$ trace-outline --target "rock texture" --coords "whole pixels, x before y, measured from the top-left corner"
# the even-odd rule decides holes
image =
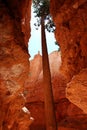
[[[86,113],[87,113],[87,69],[83,69],[80,73],[73,77],[73,78],[69,84],[67,86],[67,91],[66,89],[67,93],[67,98],[72,102],[78,106],[80,108]]]
[[[34,59],[30,61],[30,69],[29,78],[27,80],[25,85],[25,89],[24,94],[25,92],[27,93],[26,96],[26,101],[27,99],[26,105],[29,109],[30,110],[33,117],[34,117],[35,121],[32,126],[31,129],[34,130],[34,129],[39,130],[44,130],[45,128],[45,119],[44,114],[45,116],[44,109],[44,101],[43,86],[44,88],[43,83],[42,64],[42,58],[38,53],[34,58]],[[56,77],[57,73],[56,74],[55,68],[55,66],[57,70],[58,69],[57,65],[58,63],[60,67],[61,61],[60,53],[56,52],[53,53],[49,55],[50,59],[51,73],[55,75],[52,75],[52,77]],[[60,85],[60,90],[58,88],[58,92],[59,91],[63,91],[61,92],[64,93],[64,89],[62,90],[61,90],[61,86]],[[57,100],[58,96],[56,94],[55,100]],[[54,79],[56,80],[51,82],[56,82],[57,84],[57,79]],[[57,91],[54,91],[54,95],[57,92]],[[63,82],[61,81],[60,81],[61,83],[60,84]],[[57,57],[55,58],[52,57]],[[56,59],[56,64],[55,62]]]
[[[32,116],[34,116],[35,120],[34,124],[31,126],[31,130],[45,130],[44,106],[44,102],[42,74],[41,56],[36,55],[35,59],[30,62],[30,71],[29,68],[29,62],[28,60],[29,56],[27,50],[27,45],[30,35],[30,26],[29,28],[30,14],[31,0],[0,0],[0,130],[29,130],[29,127],[32,122],[32,119],[29,111],[22,108],[28,108],[31,112]],[[52,53],[49,57],[50,57],[50,63],[52,76],[52,80],[53,90],[55,102],[55,107],[58,124],[59,127],[58,130],[87,130],[87,115],[84,113],[87,113],[87,105],[86,101],[87,97],[86,84],[87,78],[86,80],[87,75],[86,71],[87,71],[87,28],[87,0],[51,0],[50,10],[54,20],[56,26],[56,30],[55,34],[56,38],[59,43],[61,50],[61,57],[60,59],[60,54],[56,53]],[[61,64],[61,72],[59,69]],[[61,59],[62,57],[62,65],[61,63]],[[66,83],[67,80],[68,86]]]
[[[86,14],[87,6],[87,0],[78,0],[80,1],[74,0],[75,1],[67,0],[58,0],[60,1],[55,0],[51,0],[51,7],[50,9],[53,16],[54,21],[56,26],[56,33],[55,31],[56,38],[59,44],[61,49],[62,61],[61,71],[64,76],[67,80],[67,82],[71,81],[71,83],[70,84],[74,82],[74,79],[72,80],[73,75],[75,79],[75,74],[79,75],[79,78],[83,77],[78,73],[83,70],[81,69],[86,69],[87,67],[87,41],[87,22],[86,24],[87,18],[87,12]],[[73,85],[70,85],[70,89],[68,86],[67,91],[67,96],[70,100],[71,101],[78,106],[87,113],[87,105],[86,101],[87,100],[83,101],[84,97],[86,98],[87,93],[82,91],[84,91],[84,86],[83,84],[83,88],[81,84],[77,85],[76,77],[75,81],[76,85],[74,83],[74,87]],[[78,87],[79,93],[78,95],[78,92],[73,90],[73,87],[76,91],[77,87]],[[81,98],[82,96],[82,102],[81,99],[79,102],[81,103],[77,103],[79,98],[80,100]],[[85,72],[85,76],[87,77],[87,75]],[[84,101],[85,107],[83,104]],[[80,88],[81,86],[81,89],[79,89]],[[82,80],[81,82],[83,82]],[[69,93],[70,91],[70,95]],[[83,76],[84,78],[84,75]],[[76,86],[76,89],[75,87]],[[72,93],[74,94],[71,94]]]
[[[3,0],[5,1],[1,0],[3,1],[5,5],[8,9],[10,15],[13,19],[14,23],[14,32],[15,36],[14,34],[17,43],[21,45],[21,47],[24,47],[24,43],[23,43],[24,41],[27,47],[28,45],[28,43],[30,35],[30,23],[29,25],[31,14],[30,12],[31,8],[31,0],[24,0],[26,1],[20,0],[21,1],[16,0],[10,1],[12,0]]]
[[[59,127],[57,128],[62,130],[65,129],[65,130],[69,129],[74,130],[78,130],[87,128],[87,127],[86,123],[83,128],[84,121],[85,122],[87,122],[86,118],[83,122],[83,123],[81,122],[84,117],[84,112],[82,111],[68,100],[66,97],[66,81],[64,77],[60,72],[59,69],[61,65],[61,53],[56,51],[49,55],[50,66],[51,70],[52,81],[53,91],[55,103],[56,117],[57,117],[58,125]],[[32,125],[31,128],[31,130],[44,130],[45,128],[45,124],[44,101],[44,96],[43,87],[44,89],[43,83],[42,76],[43,78],[42,71],[42,59],[40,55],[38,53],[34,58],[34,59],[30,61],[30,70],[29,77],[26,82],[25,84],[25,88],[24,92],[26,99],[26,105],[31,112],[32,116],[34,117],[35,121]],[[34,66],[37,65],[37,67]],[[87,117],[86,115],[85,117]]]
[[[28,55],[26,43],[28,42],[29,36],[29,21],[30,17],[28,16],[29,12],[29,1],[26,0],[25,2],[21,1],[13,0],[14,1],[8,0],[0,0],[0,130],[20,130],[24,129],[25,130],[29,130],[29,126],[31,123],[30,113],[27,113],[23,111],[22,110],[25,104],[25,100],[23,97],[22,93],[25,80],[28,76],[29,67],[29,63],[28,59],[29,57]],[[26,23],[27,21],[27,25]]]
[[[54,21],[56,26],[56,33],[55,31],[56,38],[59,44],[61,49],[62,59],[62,64],[61,68],[62,72],[65,76],[68,82],[73,76],[73,75],[77,74],[82,68],[86,68],[87,66],[87,43],[86,45],[87,37],[87,22],[86,24],[87,18],[87,12],[86,14],[87,6],[87,0],[73,0],[75,1],[67,0],[58,0],[60,1],[55,0],[51,0],[51,12],[53,16]]]

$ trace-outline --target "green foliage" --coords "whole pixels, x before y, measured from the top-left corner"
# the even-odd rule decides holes
[[[48,0],[33,0],[34,13],[36,14],[36,17],[40,17],[45,16],[49,14],[49,9],[50,1]]]
[[[58,51],[60,51],[60,47],[57,41],[55,41],[55,46],[56,44],[59,48],[58,49]]]
[[[58,45],[58,43],[59,42],[55,41],[55,45]]]
[[[37,17],[37,22],[34,24],[36,27],[37,30],[38,28],[41,24],[41,18],[44,17],[45,23],[45,30],[46,28],[48,32],[54,32],[55,28],[55,27],[54,23],[50,14],[49,8],[50,4],[50,0],[33,0],[33,7],[35,15],[36,19]]]
[[[45,23],[45,28],[46,28],[48,32],[54,32],[55,31],[55,27],[54,23],[50,14],[46,16]]]

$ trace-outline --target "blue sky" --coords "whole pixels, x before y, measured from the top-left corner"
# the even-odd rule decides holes
[[[30,60],[31,59],[35,56],[34,55],[38,53],[39,50],[41,55],[42,54],[41,49],[41,35],[40,30],[41,32],[40,26],[38,30],[36,30],[34,25],[35,21],[35,16],[34,18],[33,9],[31,12],[31,17],[32,15],[31,20],[31,36],[29,42],[29,46],[28,50],[29,48],[29,53],[31,56]],[[46,37],[47,41],[48,53],[49,54],[54,51],[57,50],[58,50],[58,46],[56,44],[55,46],[55,41],[54,34],[52,33],[46,32],[46,35],[47,39]]]

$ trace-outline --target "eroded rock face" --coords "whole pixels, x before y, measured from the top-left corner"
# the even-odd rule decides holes
[[[22,94],[23,88],[25,81],[25,80],[28,76],[29,67],[29,63],[28,58],[29,58],[27,49],[26,44],[28,40],[29,36],[29,24],[28,22],[26,26],[26,22],[22,21],[23,18],[29,22],[30,17],[28,17],[29,10],[28,12],[25,12],[29,9],[29,5],[30,6],[28,1],[23,2],[22,0],[20,2],[18,1],[12,0],[14,1],[6,0],[0,0],[0,130],[16,130],[16,129],[20,130],[24,129],[25,130],[29,130],[29,125],[30,125],[32,121],[30,119],[30,114],[22,111],[22,106],[23,108],[25,104],[25,100]]]
[[[32,114],[35,118],[35,123],[33,128],[34,130],[45,129],[44,126],[45,122],[44,115],[44,109],[43,111],[44,105],[43,87],[42,76],[41,65],[38,61],[39,71],[35,68],[31,68],[32,74],[29,70],[29,65],[27,49],[27,43],[29,38],[30,32],[29,22],[30,20],[30,12],[31,0],[24,0],[26,1],[20,0],[21,1],[15,0],[0,0],[0,33],[1,31],[0,40],[0,116],[0,130],[14,130],[18,129],[19,130],[23,129],[25,130],[29,130],[29,126],[31,122],[30,115],[25,113],[21,111],[24,106],[26,101],[26,105],[30,110]],[[75,1],[67,0],[51,0],[51,12],[53,16],[54,21],[56,25],[56,38],[60,45],[61,49],[62,60],[61,73],[59,70],[60,65],[59,62],[55,65],[55,61],[51,60],[51,66],[52,70],[51,71],[53,76],[52,78],[52,82],[54,90],[55,100],[56,105],[55,106],[56,110],[57,120],[59,124],[59,128],[63,130],[63,129],[86,130],[87,128],[87,115],[85,115],[87,109],[85,105],[86,97],[84,92],[84,86],[86,85],[76,83],[75,78],[78,80],[78,75],[83,75],[83,77],[87,75],[86,73],[82,71],[84,73],[79,73],[82,69],[87,67],[87,47],[86,43],[87,39],[87,23],[86,25],[87,17],[87,4],[86,0],[78,0],[80,1],[74,0]],[[69,95],[73,87],[72,84],[73,82],[78,84],[81,88],[81,91],[79,90],[80,97],[75,91]],[[67,80],[72,82],[69,85],[71,86],[67,88],[67,96],[71,102],[66,99],[66,85],[65,76]],[[29,82],[24,83],[29,71]],[[84,110],[84,112],[71,103],[72,102],[82,109]],[[77,96],[79,100],[82,100],[82,103],[77,103]],[[75,74],[78,74],[76,77],[72,78]],[[80,77],[82,83],[84,79]],[[33,74],[33,71],[38,72]],[[56,60],[57,57],[54,55]],[[75,89],[78,90],[77,86]],[[26,100],[24,99],[26,95]],[[58,73],[55,71],[58,70]],[[22,88],[25,86],[25,89]],[[34,78],[34,80],[31,79]],[[83,100],[84,96],[84,102]]]
[[[61,72],[64,76],[69,84],[68,83],[67,92],[67,98],[73,103],[80,108],[85,112],[83,117],[79,118],[79,122],[77,123],[81,125],[81,127],[81,128],[76,126],[77,125],[75,124],[72,125],[72,129],[74,125],[76,128],[77,129],[87,129],[87,127],[85,124],[86,120],[86,116],[85,118],[87,111],[86,104],[87,92],[85,91],[84,78],[84,74],[87,78],[87,73],[83,72],[87,67],[87,43],[86,45],[87,37],[87,22],[86,24],[87,18],[87,12],[86,14],[87,6],[87,0],[82,0],[84,1],[78,0],[80,1],[74,0],[75,1],[67,0],[51,0],[50,7],[51,13],[53,17],[56,26],[56,30],[55,35],[58,42],[60,46],[61,52],[62,63],[61,68]],[[77,116],[76,118],[75,116],[72,121],[74,123],[74,121],[78,120]],[[84,122],[82,124],[80,120],[84,120]],[[87,81],[87,80],[85,77],[85,81]],[[69,125],[67,121],[68,127]],[[62,124],[63,125],[64,121]],[[74,110],[76,110],[75,108]],[[66,129],[65,127],[64,129]],[[82,82],[79,82],[80,81]],[[80,114],[81,116],[81,113]],[[82,125],[83,124],[83,127]]]
[[[86,25],[87,17],[87,12],[86,14],[87,6],[87,2],[86,0],[80,1],[75,0],[73,1],[68,0],[56,1],[51,0],[51,13],[53,14],[53,18],[56,25],[56,31],[55,33],[57,41],[58,41],[61,48],[62,61],[62,65],[61,67],[62,73],[66,78],[68,82],[71,81],[72,77],[77,74],[79,74],[79,73],[82,69],[87,67],[87,47],[86,43],[87,39],[87,23]],[[76,92],[75,94],[73,91],[72,99],[74,98],[73,96],[76,96]],[[77,95],[77,100],[78,98],[78,93]],[[79,107],[82,109],[82,108],[80,105]],[[86,94],[84,92],[84,94],[82,96]],[[55,10],[56,8],[56,12]],[[73,90],[73,87],[72,88]],[[67,90],[68,92],[68,89]]]
[[[36,101],[41,101],[45,100],[43,98],[43,74],[42,70],[43,72],[42,67],[42,56],[39,55],[41,54],[37,54],[34,58],[34,59],[30,61],[30,70],[28,79],[26,81],[25,86],[26,90],[28,87],[29,91],[28,94],[29,102]],[[49,60],[51,72],[52,79],[55,79],[53,78],[57,76],[60,77],[58,76],[62,77],[60,73],[59,75],[59,68],[61,64],[61,53],[56,51],[52,53],[49,55]],[[55,84],[56,85],[57,85],[56,82],[57,79],[56,78],[54,82]],[[58,90],[59,91],[59,89],[55,91],[55,94]],[[55,99],[56,101],[58,97],[56,97]],[[38,97],[36,97],[32,96],[34,95]],[[38,65],[37,66],[37,67],[34,66]],[[36,93],[38,92],[39,94]],[[56,60],[56,64],[55,62]],[[54,58],[55,57],[57,58]],[[61,83],[60,84],[61,86]]]
[[[25,46],[21,44],[24,42],[25,42],[26,46],[28,46],[28,43],[30,35],[30,23],[29,25],[30,21],[31,13],[30,14],[31,6],[31,0],[24,0],[26,1],[20,0],[21,1],[16,0],[10,1],[12,0],[4,0],[4,1],[2,0],[7,8],[8,8],[9,12],[9,13],[14,20],[15,25],[14,26],[14,33],[17,40],[16,42],[17,42],[22,46],[20,47],[24,47]],[[16,29],[15,27],[16,25]]]
[[[67,91],[66,89],[67,93],[67,98],[76,105],[80,108],[86,113],[87,113],[87,69],[83,69],[80,73],[73,77],[73,78],[69,84],[67,86]]]
[[[53,91],[55,103],[56,116],[57,118],[59,129],[65,128],[66,129],[72,129],[76,130],[77,128],[79,129],[78,125],[75,124],[75,122],[78,122],[78,123],[82,130],[85,127],[86,129],[87,127],[86,125],[83,127],[81,123],[82,118],[80,116],[81,114],[84,119],[84,114],[82,110],[81,110],[72,103],[66,98],[66,81],[64,77],[60,72],[59,70],[61,63],[61,53],[56,51],[52,53],[49,56],[50,65],[51,71]],[[30,61],[30,72],[29,77],[25,84],[25,88],[24,93],[26,96],[26,105],[31,112],[31,113],[35,120],[32,125],[31,130],[44,130],[45,128],[45,121],[44,104],[44,88],[43,81],[42,76],[43,78],[42,69],[42,63],[41,61],[42,59],[40,55],[36,55],[34,59]],[[77,117],[79,118],[74,121],[74,119]],[[35,69],[35,65],[39,65],[36,67]],[[86,119],[85,121],[87,121]]]
[[[87,18],[87,12],[86,14],[87,6],[87,1],[85,0],[81,1],[83,0],[76,1],[78,0],[70,1],[72,0],[58,0],[60,1],[55,0],[51,0],[51,12],[53,16],[54,21],[56,26],[56,33],[55,31],[56,38],[60,46],[61,50],[62,60],[62,64],[61,68],[62,72],[68,81],[70,81],[73,76],[74,75],[78,73],[82,68],[86,68],[87,66],[87,47],[86,43],[87,39],[87,22],[86,24]]]

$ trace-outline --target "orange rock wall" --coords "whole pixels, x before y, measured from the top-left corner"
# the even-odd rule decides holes
[[[26,114],[26,113],[22,111],[22,106],[23,108],[25,104],[25,100],[22,94],[23,89],[25,81],[28,75],[29,69],[29,62],[28,57],[29,59],[27,44],[28,46],[28,42],[30,35],[30,29],[29,25],[30,17],[30,11],[31,1],[25,0],[26,1],[20,0],[21,1],[15,0],[0,0],[0,130],[23,130],[29,130],[29,126],[31,123],[30,118],[30,114]]]
[[[30,35],[30,28],[29,24],[30,18],[30,14],[31,0],[24,0],[26,1],[20,0],[21,1],[15,0],[0,0],[0,130],[14,130],[18,129],[19,130],[23,129],[25,130],[29,130],[29,125],[31,124],[30,115],[26,114],[22,111],[22,107],[24,107],[26,101],[23,94],[26,95],[27,91],[31,92],[30,95],[27,95],[27,99],[28,99],[26,104],[29,109],[31,109],[32,114],[36,117],[37,121],[35,121],[36,125],[40,125],[41,129],[44,127],[44,122],[43,118],[44,114],[43,108],[44,106],[43,102],[42,89],[41,89],[43,85],[41,80],[42,80],[41,74],[37,80],[31,84],[32,79],[33,78],[29,79],[30,84],[25,83],[26,78],[34,73],[29,73],[29,63],[28,59],[29,57],[27,49],[28,42]],[[54,20],[56,27],[55,35],[58,42],[61,48],[62,62],[61,71],[58,75],[54,75],[52,82],[54,86],[54,94],[56,102],[56,112],[58,123],[61,119],[60,126],[65,126],[62,128],[68,127],[81,130],[85,130],[87,127],[85,122],[87,122],[87,118],[85,114],[83,114],[87,112],[86,94],[86,90],[84,95],[84,87],[87,86],[86,82],[81,76],[86,77],[87,57],[87,47],[86,43],[87,39],[87,12],[86,14],[87,8],[87,4],[86,0],[73,0],[75,1],[67,0],[51,0],[50,10]],[[67,91],[67,97],[72,103],[67,100],[65,94],[66,90],[65,77],[67,82],[72,81],[68,84]],[[78,88],[78,87],[73,88],[75,83],[81,87]],[[74,91],[72,93],[72,88],[78,92],[78,96]],[[53,65],[52,71],[53,75],[55,70]],[[80,107],[85,112],[83,112],[77,107]],[[38,115],[39,111],[43,115]],[[24,87],[29,90],[25,91]],[[77,90],[81,88],[81,92]],[[77,96],[80,102],[77,101]],[[73,75],[75,77],[72,79]],[[81,82],[77,79],[79,78]],[[83,71],[79,72],[83,69]],[[75,105],[71,104],[74,103]],[[84,85],[83,83],[84,80]],[[84,100],[83,99],[84,96]]]
[[[53,17],[56,27],[55,35],[58,43],[59,43],[61,49],[62,59],[62,64],[61,68],[62,72],[65,76],[68,82],[73,76],[73,75],[77,74],[82,68],[86,68],[87,66],[87,43],[86,45],[87,37],[87,12],[86,14],[87,6],[87,1],[85,0],[73,0],[75,1],[67,0],[51,0],[51,3],[50,7],[51,13]]]
[[[16,27],[15,29],[14,27],[15,31],[14,29],[16,40],[17,38],[19,42],[25,42],[25,43],[27,47],[30,35],[30,27],[29,22],[30,24],[30,19],[31,15],[30,17],[31,13],[30,14],[31,6],[31,0],[27,0],[23,1],[24,0],[17,1],[19,0],[12,0],[14,1],[10,0],[4,0],[4,2],[6,6],[9,10],[10,15],[11,15],[14,20]]]
[[[66,97],[66,81],[64,77],[60,71],[61,59],[61,53],[57,51],[53,51],[49,56],[50,70],[51,70],[52,82],[53,92],[55,103],[55,110],[57,119],[58,127],[59,128],[64,127],[66,130],[70,128],[70,129],[75,130],[81,130],[87,128],[87,125],[84,123],[87,122],[87,115],[85,115],[83,111],[78,107],[69,101]],[[44,91],[43,78],[42,67],[41,60],[42,62],[42,58],[38,53],[34,58],[34,59],[30,61],[30,71],[29,76],[25,84],[25,90],[24,90],[26,93],[26,101],[27,99],[26,105],[29,109],[31,112],[31,113],[35,120],[31,126],[31,130],[44,130],[45,128],[45,121],[44,104]],[[84,102],[83,104],[85,104]],[[50,109],[49,107],[48,109]],[[82,121],[83,119],[83,123]],[[85,96],[84,97],[85,99]]]
[[[83,110],[86,114],[87,112],[87,103],[86,101],[87,97],[87,93],[85,90],[85,89],[87,86],[87,75],[86,71],[87,67],[87,12],[87,0],[72,0],[74,1],[68,0],[51,0],[50,10],[54,20],[56,27],[55,35],[58,43],[59,43],[61,50],[62,60],[61,71],[65,78],[66,78],[67,82],[71,82],[67,85],[67,89],[66,94],[68,99],[73,103]]]

